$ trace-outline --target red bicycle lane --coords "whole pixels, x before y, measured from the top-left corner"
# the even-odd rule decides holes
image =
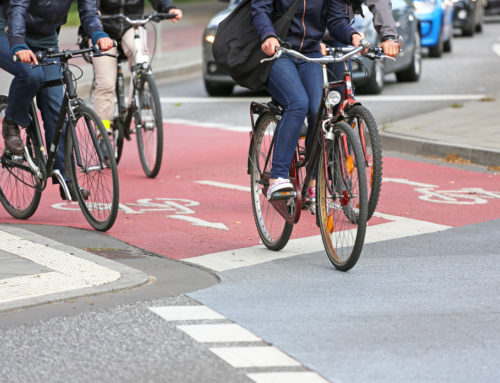
[[[133,245],[170,258],[180,259],[227,250],[249,247],[260,243],[253,217],[249,187],[249,177],[246,172],[249,135],[245,133],[181,124],[165,124],[165,147],[162,168],[156,179],[149,179],[144,176],[139,160],[135,140],[125,143],[124,154],[119,166],[120,188],[120,211],[115,224],[106,234]],[[434,164],[384,157],[384,179],[378,211],[388,215],[374,218],[368,223],[373,226],[387,222],[391,216],[402,217],[456,227],[493,219],[500,217],[500,175],[474,172]],[[90,229],[76,203],[61,201],[56,187],[49,186],[42,196],[39,210],[27,221],[13,220],[2,208],[0,215],[0,222],[68,226],[85,229]],[[308,212],[303,212],[300,222],[295,226],[292,238],[301,238],[320,234],[314,219]]]

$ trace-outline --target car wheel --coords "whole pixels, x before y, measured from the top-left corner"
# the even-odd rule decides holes
[[[442,56],[444,45],[442,38],[442,31],[441,29],[437,44],[435,46],[429,47],[429,57],[431,57],[438,58]]]
[[[233,84],[227,84],[215,83],[205,80],[205,88],[207,92],[210,96],[230,96],[232,93],[234,86]]]
[[[419,80],[421,74],[422,66],[422,62],[420,40],[420,36],[417,32],[415,35],[415,46],[413,51],[412,62],[408,68],[402,71],[396,73],[397,80],[401,82],[404,81],[408,81],[415,82]]]
[[[478,33],[482,33],[483,29],[483,21],[481,20],[476,26],[475,32],[476,31]]]
[[[465,27],[462,31],[463,36],[467,36],[469,37],[473,36],[475,31],[475,27],[473,21],[471,21],[470,24]]]
[[[383,64],[377,58],[373,63],[372,69],[369,73],[369,77],[356,89],[362,93],[373,94],[378,94],[382,92],[384,85],[384,75]]]

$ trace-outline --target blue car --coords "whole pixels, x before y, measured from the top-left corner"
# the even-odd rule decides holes
[[[428,48],[430,57],[441,57],[443,52],[450,52],[452,47],[451,43],[453,34],[453,0],[414,0],[414,4],[417,12],[417,15],[420,20],[421,36],[421,45]]]

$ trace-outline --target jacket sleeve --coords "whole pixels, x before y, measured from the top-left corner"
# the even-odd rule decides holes
[[[163,13],[167,13],[171,9],[176,8],[172,2],[171,0],[151,0],[151,3],[154,9],[158,12]]]
[[[392,5],[391,0],[366,0],[365,3],[368,7],[370,11],[373,15],[373,24],[378,34],[382,39],[385,37],[396,37],[398,34],[395,21],[393,17],[392,10]]]
[[[328,0],[328,10],[327,29],[333,39],[344,44],[350,45],[352,42],[352,35],[358,32],[350,26],[350,16],[348,4],[343,0]]]
[[[103,28],[100,19],[99,19],[95,1],[89,0],[78,0],[78,9],[81,23],[83,27],[84,31],[87,36],[92,38],[95,32],[103,32]]]
[[[31,2],[30,0],[10,0],[8,9],[7,13],[8,21],[8,38],[11,49],[19,45],[26,46],[25,38],[26,26],[25,17],[28,9]]]
[[[265,41],[270,36],[276,37],[277,35],[273,25],[271,21],[271,14],[273,10],[273,0],[252,0],[251,5],[251,16],[253,25],[259,36],[261,41]]]

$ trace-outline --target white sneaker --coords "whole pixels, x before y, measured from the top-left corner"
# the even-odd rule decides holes
[[[276,179],[274,183],[268,188],[267,194],[267,198],[269,201],[272,197],[272,194],[277,191],[282,190],[293,190],[293,186],[289,179],[285,179],[280,177]]]

